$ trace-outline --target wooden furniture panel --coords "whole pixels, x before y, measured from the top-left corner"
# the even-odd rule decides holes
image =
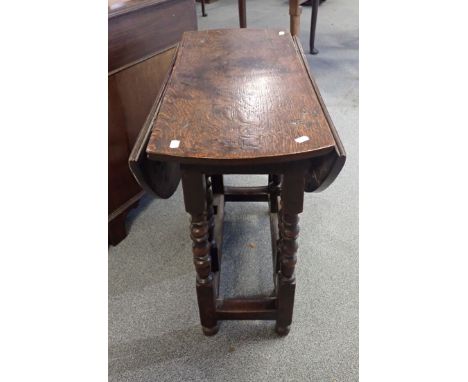
[[[109,77],[110,81],[115,82],[120,98],[124,114],[127,134],[130,147],[132,147],[152,106],[173,59],[175,48],[171,48],[136,65],[132,66]]]
[[[169,47],[176,44],[180,39],[183,32],[197,29],[197,23],[195,11],[195,4],[193,0],[163,0],[141,1],[134,0],[125,2],[125,8],[113,7],[109,13],[109,39],[108,43],[109,59],[108,71],[112,72],[127,65],[137,62]]]
[[[132,148],[158,94],[173,60],[176,45],[184,31],[197,29],[194,1],[190,0],[129,0],[129,1],[109,1],[109,40],[108,107],[108,214],[109,243],[115,245],[126,236],[125,219],[129,209],[136,205],[144,193],[129,170],[128,159]]]
[[[126,132],[125,113],[117,87],[115,79],[111,77],[108,82],[109,101],[108,110],[108,122],[109,126],[108,137],[109,148],[108,153],[108,178],[109,196],[108,200],[109,206],[109,213],[111,218],[113,212],[124,205],[130,198],[140,192],[140,188],[133,181],[126,165],[127,159],[127,153],[130,148],[127,131]]]

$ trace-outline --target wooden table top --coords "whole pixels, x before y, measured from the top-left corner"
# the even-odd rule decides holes
[[[314,87],[310,79],[302,56],[297,44],[288,31],[270,30],[238,29],[230,30],[224,29],[184,33],[167,87],[161,101],[159,111],[152,122],[153,126],[147,149],[148,158],[163,160],[174,160],[183,163],[216,163],[251,164],[311,158],[333,150],[335,142],[331,129]]]

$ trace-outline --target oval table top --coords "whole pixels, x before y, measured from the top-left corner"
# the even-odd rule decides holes
[[[312,83],[296,40],[287,31],[246,29],[223,29],[184,33],[167,86],[161,100],[159,111],[152,122],[152,131],[146,151],[150,159],[202,164],[254,164],[312,158],[332,151],[336,144],[325,110]]]

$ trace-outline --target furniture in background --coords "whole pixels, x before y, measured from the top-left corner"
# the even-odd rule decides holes
[[[300,30],[300,21],[301,9],[299,5],[299,0],[289,0],[290,27],[290,31],[293,36],[299,34]],[[240,28],[247,28],[246,13],[246,0],[238,0],[239,18],[239,22]],[[202,10],[202,14],[204,17],[207,16],[205,9],[205,0],[198,0],[201,2]],[[206,2],[209,3],[209,1]]]
[[[319,52],[315,47],[315,36],[317,19],[318,11],[319,4],[326,1],[327,0],[308,0],[302,3],[301,2],[301,6],[312,6],[311,17],[310,35],[309,42],[309,46],[310,54],[314,55],[319,53]]]
[[[196,0],[199,1],[201,4],[202,16],[204,17],[208,16],[207,15],[205,8],[205,0]]]
[[[110,244],[115,245],[126,236],[125,219],[129,209],[136,205],[144,193],[131,174],[128,165],[128,158],[131,150],[171,65],[175,52],[175,47],[184,31],[198,29],[194,0],[125,0],[123,1],[109,1],[108,12],[108,219],[108,239]]]
[[[299,215],[303,210],[303,193],[323,190],[337,177],[345,162],[345,152],[308,67],[299,39],[284,31],[275,30],[221,29],[185,33],[169,76],[158,97],[131,153],[130,166],[139,183],[147,190],[152,190],[151,179],[158,185],[157,175],[151,173],[151,166],[180,166],[185,206],[186,211],[191,215],[190,230],[193,257],[196,273],[196,289],[202,328],[205,335],[215,335],[220,320],[275,320],[277,334],[286,335],[289,331],[292,320],[296,282],[295,275]],[[219,295],[221,263],[223,248],[223,223],[225,202],[253,202],[269,203],[274,289],[270,296],[225,298]],[[269,183],[262,187],[224,187],[223,178],[224,174],[269,174]],[[177,179],[177,173],[170,178]]]
[[[300,6],[312,6],[309,42],[309,50],[310,54],[315,55],[320,52],[315,47],[315,39],[317,19],[319,4],[327,0],[308,0],[299,5],[299,3],[294,0],[289,2],[291,19],[290,30],[292,35],[297,35],[300,31],[300,19],[301,11]],[[246,15],[246,0],[238,0],[239,14],[239,22],[240,28],[247,28]],[[203,18],[207,16],[205,8],[205,3],[211,3],[208,1],[202,0],[198,0],[201,4],[202,14]]]
[[[320,0],[311,0],[312,2],[311,22],[310,31],[309,44],[309,48],[310,54],[315,55],[319,53],[319,52],[315,47],[315,36],[317,19],[318,11]]]
[[[205,4],[210,4],[219,0],[195,0],[196,2],[200,2],[201,4],[202,12],[202,16],[205,17],[207,16],[205,9]]]

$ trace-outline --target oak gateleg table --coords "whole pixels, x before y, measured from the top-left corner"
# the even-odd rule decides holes
[[[205,335],[216,334],[221,320],[275,320],[277,334],[285,335],[289,332],[292,319],[296,283],[295,274],[299,215],[303,210],[303,193],[323,190],[335,179],[345,163],[345,152],[308,67],[299,40],[288,32],[279,30],[225,29],[184,33],[169,74],[138,138],[129,160],[131,170],[143,188],[157,196],[167,198],[174,192],[181,178],[186,212],[190,214],[190,235],[196,275],[196,287],[201,324]],[[265,202],[269,205],[275,290],[273,295],[254,298],[243,297],[224,299],[219,296],[224,210],[225,202]],[[260,187],[228,187],[223,184],[224,174],[268,174],[268,184]]]

